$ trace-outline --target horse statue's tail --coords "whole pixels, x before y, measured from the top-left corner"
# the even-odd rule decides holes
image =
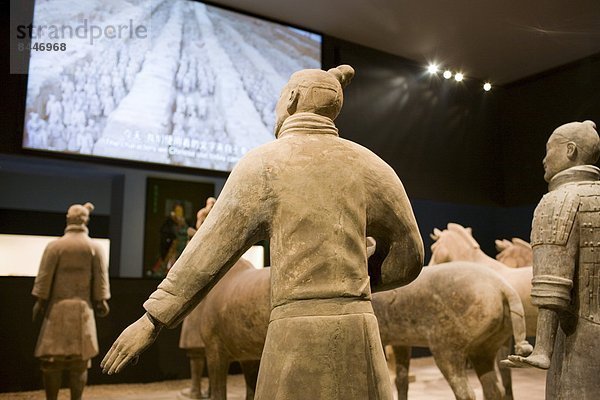
[[[533,348],[526,339],[526,325],[523,304],[515,289],[506,282],[504,282],[501,289],[507,301],[510,312],[513,334],[515,345],[515,354],[523,356],[528,356],[533,350]]]

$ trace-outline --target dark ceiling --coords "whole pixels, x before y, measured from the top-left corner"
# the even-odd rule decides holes
[[[600,0],[420,0],[416,1],[396,0],[218,0],[211,2],[302,27],[426,64],[433,60],[446,67],[464,72],[465,76],[490,81],[496,84],[506,84],[586,57],[600,52]]]

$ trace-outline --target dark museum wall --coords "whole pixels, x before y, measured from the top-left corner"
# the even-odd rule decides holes
[[[387,161],[399,175],[410,197],[426,248],[426,261],[430,258],[429,246],[433,243],[429,235],[435,227],[443,229],[449,221],[472,227],[474,235],[487,255],[495,255],[494,240],[500,238],[520,237],[528,240],[533,203],[514,208],[505,208],[503,202],[504,192],[502,153],[497,145],[500,98],[496,91],[484,92],[477,81],[458,83],[427,74],[423,66],[414,62],[351,43],[327,37],[323,45],[323,68],[327,68],[344,63],[352,65],[356,70],[356,75],[345,91],[344,107],[336,122],[342,136],[366,146]]]
[[[538,202],[542,194],[546,192],[546,184],[543,180],[542,160],[545,154],[545,145],[549,136],[556,127],[568,122],[588,120],[594,121],[600,130],[600,54],[588,58],[546,73],[511,84],[500,91],[501,100],[498,112],[499,129],[495,141],[502,150],[502,157],[504,189],[504,204],[508,206]]]
[[[336,122],[342,136],[359,143],[374,151],[395,169],[412,198],[428,199],[449,202],[496,205],[501,201],[502,185],[493,167],[500,162],[500,156],[493,146],[491,131],[494,127],[494,119],[497,113],[496,98],[492,92],[484,92],[477,82],[457,82],[445,80],[440,76],[432,76],[425,71],[424,67],[411,61],[354,44],[338,40],[324,40],[324,68],[342,64],[352,65],[357,70],[353,81],[346,89],[344,107]]]
[[[432,245],[428,235],[434,227],[443,228],[450,221],[473,227],[474,236],[488,254],[495,255],[493,239],[517,236],[528,240],[532,210],[545,190],[541,165],[546,138],[557,125],[574,120],[590,119],[600,122],[600,57],[595,57],[546,74],[485,93],[473,81],[458,85],[424,75],[423,67],[414,62],[326,36],[323,46],[323,68],[347,62],[356,69],[356,77],[346,91],[344,108],[337,122],[342,136],[368,147],[392,165],[403,181],[410,196],[426,247]],[[158,284],[158,280],[140,278],[142,274],[144,211],[147,177],[213,183],[217,194],[225,181],[225,175],[208,175],[201,171],[52,155],[21,150],[21,141],[26,85],[26,75],[8,75],[4,80],[5,105],[0,117],[0,233],[62,232],[65,209],[74,202],[91,201],[97,205],[91,236],[111,238],[112,313],[105,319],[98,319],[100,350],[102,356],[121,330],[141,315],[141,305]],[[0,285],[0,328],[4,337],[0,352],[0,392],[41,388],[41,378],[33,352],[38,328],[30,320],[32,278],[1,277]],[[99,357],[95,359],[90,374],[90,383],[140,382],[189,377],[186,357],[177,347],[178,329],[162,333],[157,343],[144,354],[137,366],[110,378],[99,373]],[[1,40],[4,54],[8,54],[8,40]],[[8,39],[8,23],[0,29]]]

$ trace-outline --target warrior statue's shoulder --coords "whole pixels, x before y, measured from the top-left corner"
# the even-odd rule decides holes
[[[550,192],[543,196],[534,213],[531,236],[531,246],[545,244],[566,245],[573,226],[580,202],[580,197],[577,191],[569,190],[569,188],[560,188]]]

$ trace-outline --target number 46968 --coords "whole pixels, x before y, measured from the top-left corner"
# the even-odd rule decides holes
[[[66,51],[66,43],[41,43],[35,42],[37,43],[34,43],[31,49],[35,51]]]

